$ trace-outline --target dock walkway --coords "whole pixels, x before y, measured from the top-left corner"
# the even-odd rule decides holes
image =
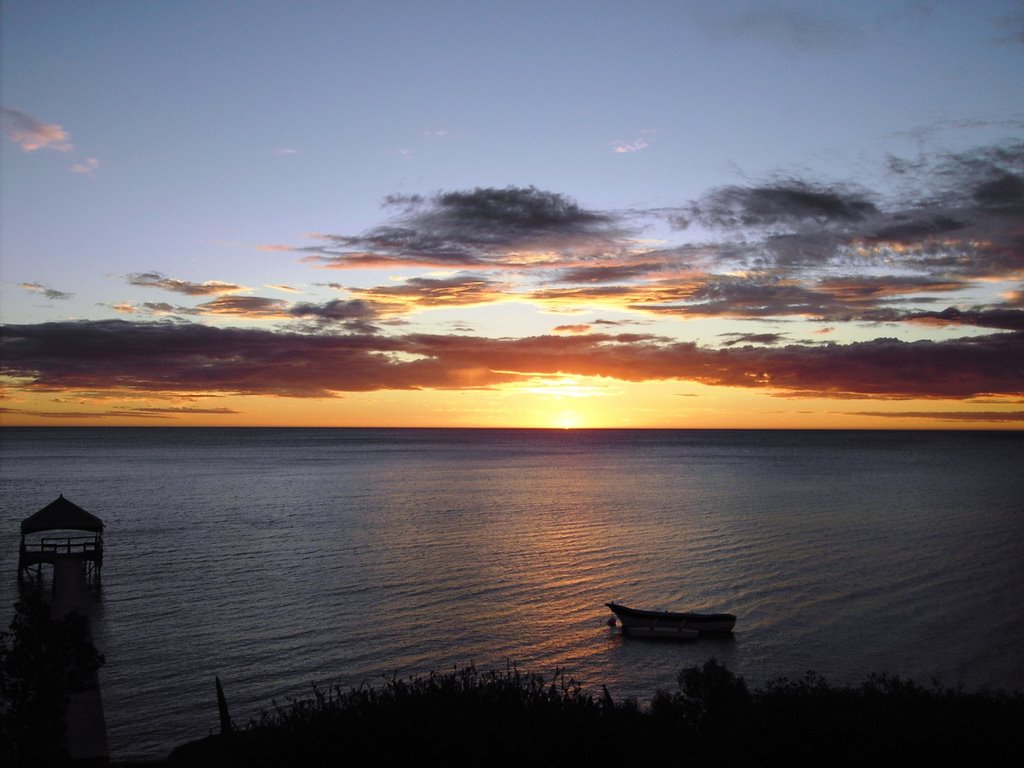
[[[109,747],[98,674],[94,671],[85,691],[71,695],[66,715],[68,752],[75,762],[103,765],[109,761]],[[85,617],[89,641],[93,640],[87,613],[90,598],[84,560],[73,555],[67,556],[58,555],[54,560],[53,581],[53,616],[62,617],[74,610]]]

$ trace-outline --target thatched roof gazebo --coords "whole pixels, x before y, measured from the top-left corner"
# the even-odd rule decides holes
[[[21,522],[21,543],[19,555],[19,577],[32,565],[55,564],[57,557],[80,559],[98,576],[103,560],[103,546],[102,535],[104,524],[101,519],[61,496]],[[57,536],[37,536],[31,540],[25,537],[59,531]],[[76,535],[69,532],[86,531],[93,535]]]

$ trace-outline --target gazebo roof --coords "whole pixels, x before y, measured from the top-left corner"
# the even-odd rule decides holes
[[[58,498],[39,511],[22,521],[21,526],[21,535],[51,530],[80,530],[100,532],[104,529],[104,524],[99,518],[64,498],[62,493]]]

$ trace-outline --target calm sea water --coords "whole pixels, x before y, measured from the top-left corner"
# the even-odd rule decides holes
[[[954,685],[1024,689],[1024,433],[211,429],[6,429],[0,430],[0,617],[6,627],[17,595],[18,522],[62,493],[107,523],[102,595],[92,608],[95,640],[108,659],[100,678],[112,750],[117,758],[158,756],[217,727],[213,676],[220,675],[236,722],[318,686],[379,684],[387,674],[407,675],[468,665],[503,669],[508,662],[545,676],[561,668],[587,686],[646,700],[659,688],[674,689],[677,670],[714,656],[755,684],[815,669],[833,682],[857,683],[877,671]],[[677,643],[625,639],[605,624],[611,599],[637,606],[730,611],[740,616],[733,639]]]

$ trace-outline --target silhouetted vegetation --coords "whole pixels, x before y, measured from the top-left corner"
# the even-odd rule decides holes
[[[615,703],[609,695],[593,696],[557,672],[550,681],[509,668],[503,673],[480,673],[471,668],[420,678],[388,680],[383,686],[331,691],[275,709],[228,736],[210,738],[180,747],[170,756],[172,766],[329,765],[439,761],[443,764],[503,765],[608,764],[621,761],[726,765],[862,764],[867,759],[884,763],[935,758],[976,764],[1018,754],[1023,746],[1024,696],[921,687],[895,677],[873,677],[859,687],[834,687],[812,673],[796,681],[782,679],[756,690],[712,659],[700,667],[684,669],[678,676],[678,691],[657,693],[647,709],[630,700]]]
[[[62,619],[53,619],[49,605],[36,595],[18,602],[8,632],[0,633],[0,764],[17,766],[39,766],[63,764],[66,760],[66,710],[70,694],[81,691],[104,660],[90,640],[86,619],[74,613]]]

